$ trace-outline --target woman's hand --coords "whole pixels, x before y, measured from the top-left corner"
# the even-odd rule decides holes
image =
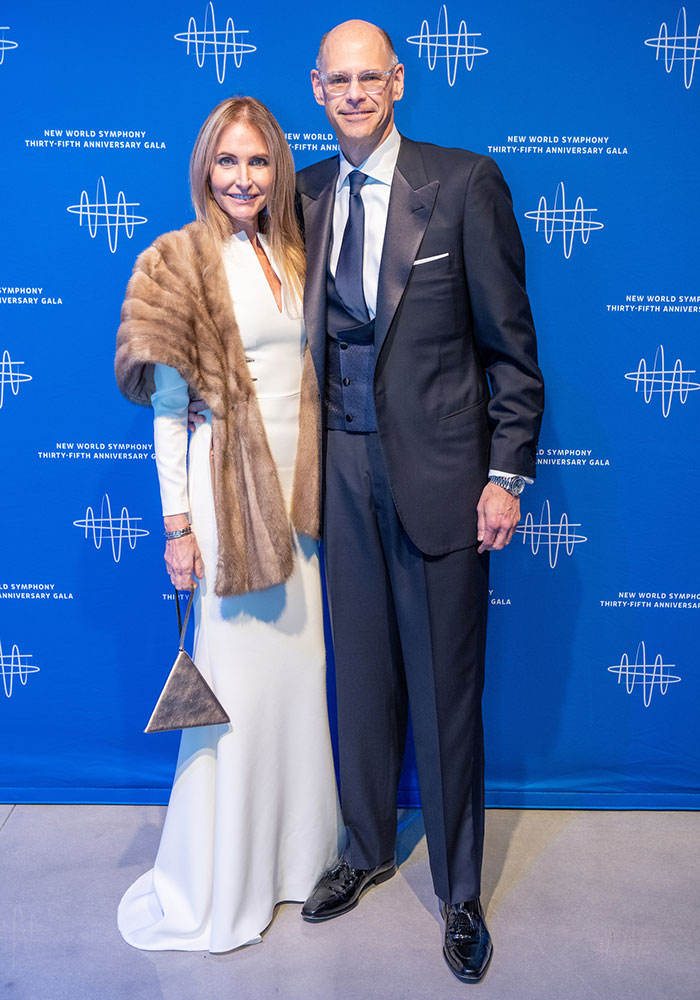
[[[197,585],[197,580],[202,578],[204,569],[201,555],[194,532],[166,542],[166,547],[164,556],[168,573],[175,588],[179,590],[193,590]],[[187,516],[183,514],[164,518],[166,532],[188,527]]]

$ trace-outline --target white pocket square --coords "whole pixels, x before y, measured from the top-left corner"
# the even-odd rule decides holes
[[[426,263],[449,257],[449,252],[439,254],[424,258],[416,259],[412,265],[415,266]]]

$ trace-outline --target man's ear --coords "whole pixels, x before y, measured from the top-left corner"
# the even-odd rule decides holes
[[[395,67],[392,84],[393,88],[394,101],[400,101],[402,98],[404,90],[404,65],[400,63]]]
[[[321,80],[319,72],[315,69],[311,69],[311,81],[314,94],[316,101],[319,105],[325,105],[325,99]]]

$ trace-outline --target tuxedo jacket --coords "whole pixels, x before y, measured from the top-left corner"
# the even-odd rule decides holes
[[[535,457],[544,397],[531,312],[525,286],[524,253],[508,187],[492,159],[467,151],[402,139],[391,190],[379,276],[375,332],[376,361],[374,391],[378,432],[394,502],[403,525],[414,544],[427,555],[440,555],[476,544],[476,506],[490,468],[531,477],[535,475]],[[338,162],[337,155],[298,172],[297,195],[308,255],[303,317],[321,392],[325,383],[326,327],[326,283]]]

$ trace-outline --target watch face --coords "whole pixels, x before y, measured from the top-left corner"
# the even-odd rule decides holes
[[[495,476],[489,477],[490,481],[504,489],[513,496],[519,496],[523,491],[525,484],[525,478],[515,475],[513,476]]]

